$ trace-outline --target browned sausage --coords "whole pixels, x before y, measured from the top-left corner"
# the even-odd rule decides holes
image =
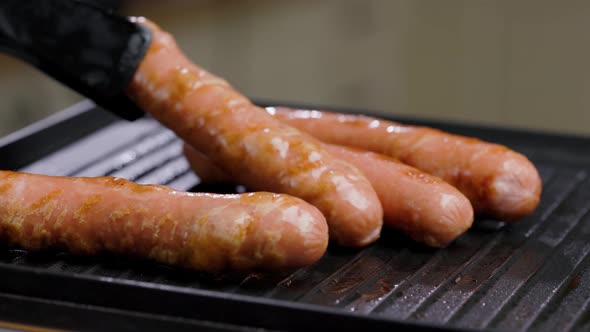
[[[281,107],[267,109],[275,116],[290,125],[307,132],[325,142],[365,149],[394,157],[405,163],[441,178],[453,185],[469,198],[477,213],[491,216],[504,220],[514,220],[530,214],[539,203],[541,191],[541,181],[535,166],[524,156],[501,145],[484,142],[480,140],[447,133],[431,128],[403,125],[389,121],[360,115],[349,115],[318,111],[296,110]]]
[[[308,265],[318,260],[326,250],[328,239],[327,223],[319,210],[299,199],[286,195],[266,193],[257,193],[237,195],[219,195],[178,192],[164,186],[140,185],[122,179],[106,177],[96,178],[68,178],[0,171],[0,241],[31,250],[58,248],[85,255],[107,252],[152,259],[159,262],[205,271],[265,269],[290,269]]]
[[[323,144],[324,148],[335,156],[356,166],[370,181],[378,195],[384,210],[384,224],[403,231],[415,240],[434,247],[442,247],[447,245],[471,227],[473,220],[473,210],[469,200],[455,188],[442,180],[391,158],[376,153],[358,150],[330,144]],[[231,178],[212,163],[206,156],[185,144],[185,155],[191,166],[204,182],[228,182]]]
[[[242,96],[225,82],[192,63],[181,52],[171,37],[149,22],[143,22],[153,31],[153,42],[128,88],[128,94],[138,105],[172,130],[190,144],[204,153],[233,177],[253,189],[290,194],[303,199],[319,208],[327,218],[330,231],[330,239],[344,246],[363,246],[375,241],[380,235],[383,213],[377,195],[366,178],[353,166],[334,158],[306,135],[274,118]]]

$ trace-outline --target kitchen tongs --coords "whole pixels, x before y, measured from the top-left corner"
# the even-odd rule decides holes
[[[148,29],[125,18],[79,0],[0,0],[0,51],[11,54],[29,63],[55,79],[92,100],[104,108],[124,118],[132,120],[142,116],[143,112],[124,94],[126,88],[146,52],[151,40],[151,33]]]

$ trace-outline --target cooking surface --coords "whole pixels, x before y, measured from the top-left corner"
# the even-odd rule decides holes
[[[389,328],[404,323],[420,323],[414,328],[429,327],[497,328],[503,330],[573,330],[590,328],[590,257],[590,200],[590,139],[448,124],[429,123],[441,128],[506,144],[529,156],[539,169],[544,186],[541,204],[534,214],[515,224],[506,226],[495,220],[477,220],[474,227],[445,250],[433,250],[412,242],[399,233],[388,230],[377,243],[362,250],[346,250],[332,246],[319,263],[293,273],[209,276],[141,261],[108,256],[81,258],[62,253],[35,253],[6,249],[0,250],[0,273],[15,279],[0,285],[1,291],[82,304],[119,308],[180,319],[196,319],[274,329],[304,328],[312,325],[311,316],[320,319],[319,326]],[[117,120],[102,129],[63,147],[19,169],[23,171],[56,175],[87,176],[109,175],[122,177],[142,183],[159,183],[183,190],[225,192],[234,192],[244,188],[199,185],[181,154],[181,142],[171,133],[149,118],[131,123]],[[210,310],[180,307],[192,301],[239,312],[237,316],[217,314]],[[43,288],[54,283],[73,286],[60,292]],[[119,300],[113,293],[122,289],[136,298]],[[141,297],[144,293],[158,297],[142,303]],[[101,111],[91,110],[91,114],[107,117]],[[68,132],[62,130],[53,134],[67,137]],[[69,121],[76,123],[76,116]]]

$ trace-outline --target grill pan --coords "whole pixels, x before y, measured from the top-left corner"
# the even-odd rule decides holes
[[[112,256],[78,257],[61,252],[30,253],[12,248],[0,248],[0,319],[59,328],[82,330],[185,330],[197,328],[223,331],[259,329],[270,330],[332,329],[351,330],[458,330],[565,331],[590,329],[590,176],[590,138],[469,125],[393,118],[406,123],[427,125],[504,144],[528,156],[538,166],[544,186],[541,204],[534,214],[510,226],[494,220],[477,220],[473,228],[446,249],[434,250],[414,243],[396,231],[386,230],[377,243],[361,250],[349,250],[331,246],[319,263],[291,273],[207,275],[143,261]],[[160,183],[182,190],[229,193],[243,191],[241,186],[204,186],[190,171],[181,154],[181,143],[172,133],[148,117],[132,122],[122,121],[86,101],[0,140],[0,168],[36,173],[76,176],[119,176],[141,183]]]

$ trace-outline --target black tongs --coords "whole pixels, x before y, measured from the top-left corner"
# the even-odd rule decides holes
[[[0,0],[0,51],[9,53],[31,64],[50,76],[92,100],[104,108],[124,118],[132,120],[142,116],[143,112],[125,95],[125,90],[148,48],[151,40],[150,30],[125,18],[79,0]]]

